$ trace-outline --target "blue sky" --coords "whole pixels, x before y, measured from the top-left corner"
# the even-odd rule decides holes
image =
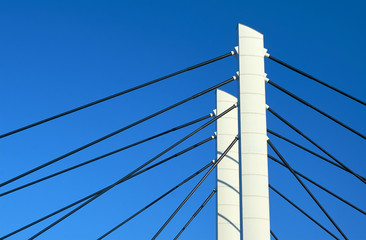
[[[264,34],[265,46],[270,54],[298,67],[331,84],[365,101],[366,86],[364,72],[366,65],[366,17],[364,13],[366,4],[362,1],[223,1],[0,1],[0,83],[0,129],[3,133],[47,117],[231,51],[236,45],[236,24],[241,23],[249,26]],[[236,60],[232,57],[101,104],[0,140],[1,157],[0,178],[1,182],[83,145],[91,141],[231,77],[236,73]],[[1,236],[97,190],[113,182],[198,127],[198,124],[37,185],[1,198],[0,232]],[[44,234],[38,239],[95,239],[145,205],[215,158],[215,142],[211,142],[112,190],[82,210]],[[267,85],[267,104],[297,126],[359,174],[366,176],[366,142]],[[211,93],[83,151],[3,188],[6,190],[94,157],[210,113],[215,107],[215,94]],[[366,111],[364,106],[349,100],[273,62],[266,60],[268,78],[292,91],[342,121],[365,134]],[[272,141],[294,167],[361,208],[366,210],[366,190],[364,185],[353,177],[271,136]],[[199,176],[111,235],[109,239],[150,239],[199,179]],[[280,239],[331,239],[328,235],[272,192],[270,192],[271,227]],[[305,209],[335,234],[339,235],[307,195],[289,172],[274,163],[269,162],[270,183]],[[350,239],[366,239],[366,217],[307,183]],[[162,234],[160,239],[170,239],[176,234],[215,186],[215,174],[212,174]],[[183,234],[180,239],[215,239],[215,201],[211,201]],[[268,127],[310,147],[312,147],[269,114]],[[216,126],[212,125],[173,151],[168,156],[213,134]],[[56,217],[16,235],[12,239],[26,239],[56,219]],[[222,89],[236,95],[236,84],[232,83]]]

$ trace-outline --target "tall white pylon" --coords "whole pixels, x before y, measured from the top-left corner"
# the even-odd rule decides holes
[[[269,203],[268,184],[268,169],[267,146],[266,117],[265,88],[265,83],[266,75],[264,69],[264,59],[266,51],[263,45],[263,35],[249,27],[239,24],[238,27],[238,47],[237,52],[239,76],[239,134],[240,140],[239,144],[240,172],[241,218],[241,240],[270,240],[270,234]]]
[[[217,167],[217,240],[240,240],[240,206],[239,183],[239,145],[235,144]],[[238,112],[236,107],[235,109],[231,111],[217,120],[217,159],[221,156],[224,151],[238,134]],[[216,90],[216,110],[218,115],[230,107],[234,104],[237,104],[237,98],[221,90]]]

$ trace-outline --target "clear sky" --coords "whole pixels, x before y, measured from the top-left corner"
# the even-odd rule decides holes
[[[366,100],[365,62],[366,48],[366,3],[360,0],[340,1],[311,0],[307,1],[150,1],[4,1],[0,2],[0,132],[4,133],[22,126],[231,51],[236,45],[236,27],[238,23],[246,24],[264,34],[265,46],[270,54],[298,67],[359,98]],[[1,182],[50,160],[233,76],[237,69],[235,57],[221,61],[45,124],[0,140],[0,178]],[[112,183],[201,125],[192,126],[36,185],[0,198],[0,237],[14,230]],[[95,239],[215,158],[215,142],[211,142],[117,187],[42,235],[37,239]],[[271,86],[267,86],[267,104],[297,126],[359,174],[366,176],[366,141],[279,92]],[[212,92],[72,156],[14,183],[2,188],[2,192],[205,115],[215,109],[215,94]],[[266,60],[268,78],[292,91],[362,133],[366,135],[366,108],[273,62]],[[362,209],[366,211],[366,186],[352,176],[270,135],[272,141],[294,168],[309,176]],[[199,176],[112,234],[108,239],[150,239],[198,181]],[[271,228],[280,239],[331,239],[331,237],[278,196],[270,191]],[[307,211],[340,238],[339,234],[287,170],[270,161],[269,166],[270,183]],[[357,240],[366,239],[366,216],[356,211],[306,182],[348,237]],[[172,239],[215,186],[215,174],[212,174],[177,216],[161,234],[160,239]],[[215,200],[214,198],[183,233],[180,239],[216,239]],[[268,127],[320,153],[269,114]],[[212,125],[165,156],[169,156],[213,134],[216,128]],[[52,222],[56,216],[8,239],[26,239]],[[236,96],[236,83],[231,83],[222,89]]]

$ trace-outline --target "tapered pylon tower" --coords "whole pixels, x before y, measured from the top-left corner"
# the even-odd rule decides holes
[[[240,240],[240,206],[239,183],[239,148],[237,143],[221,161],[217,168],[217,238],[220,240],[228,239],[233,240]],[[238,134],[238,113],[237,108],[217,120],[217,159]],[[218,115],[230,107],[234,104],[237,104],[237,98],[221,90],[216,90],[216,110]]]
[[[270,235],[268,175],[267,139],[266,118],[265,85],[266,75],[264,69],[264,59],[266,51],[263,45],[263,35],[253,29],[239,23],[238,28],[238,47],[237,51],[239,78],[239,134],[240,140],[239,144],[240,170],[241,219],[241,239],[248,240],[270,240]]]
[[[238,46],[236,49],[238,62],[238,113],[233,111],[217,121],[217,156],[225,149],[235,136],[239,134],[239,145],[233,148],[218,167],[217,174],[217,182],[218,240],[270,240],[270,232],[268,174],[267,139],[266,118],[265,85],[266,75],[264,69],[264,58],[267,50],[263,47],[263,34],[239,23],[238,28]],[[217,112],[220,113],[237,101],[235,97],[218,89],[217,94]]]

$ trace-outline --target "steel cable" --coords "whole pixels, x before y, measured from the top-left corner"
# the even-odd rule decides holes
[[[357,131],[345,124],[331,116],[323,111],[304,100],[292,93],[270,80],[267,81],[267,82],[274,87],[290,96],[296,100],[300,102],[314,110],[343,127],[357,135],[366,140],[366,136]]]
[[[65,215],[55,221],[40,231],[38,232],[30,238],[28,239],[30,240],[34,239],[68,217],[88,204],[102,195],[122,182],[126,181],[129,178],[138,171],[140,170],[164,154],[183,142],[184,141],[198,132],[209,125],[214,122],[221,117],[232,110],[237,107],[236,104],[234,105],[218,115],[213,119],[209,121],[197,129],[180,140],[163,151],[157,155],[153,158],[141,165],[137,168],[114,183],[105,188],[105,189],[85,202],[74,209]]]
[[[14,231],[0,238],[0,240],[6,239],[7,238],[34,225],[47,219],[76,205],[89,199],[105,190],[106,188],[102,189],[72,203],[41,218]],[[162,160],[155,164],[136,173],[124,181],[126,181],[130,179],[159,165],[182,154],[199,146],[215,138],[212,136],[208,138],[200,142],[195,144],[190,147],[183,150],[163,160]]]
[[[91,163],[104,158],[125,150],[138,145],[156,138],[183,128],[204,120],[213,116],[212,112],[211,114],[205,116],[189,122],[179,126],[163,132],[142,140],[129,145],[118,149],[103,155],[97,157],[79,164],[73,166],[49,175],[45,177],[39,179],[23,185],[2,193],[0,193],[0,197],[4,196],[11,193],[33,185],[54,177],[67,172],[73,170]]]
[[[20,128],[14,130],[0,135],[0,139],[22,131],[50,121],[59,118],[86,108],[97,104],[114,98],[136,90],[172,77],[180,74],[203,66],[217,61],[228,57],[234,55],[234,51],[230,52],[220,56],[198,64],[192,66],[184,69],[165,76],[159,78],[137,86],[131,88],[114,94],[92,102],[76,108],[67,111],[50,117],[36,122]]]
[[[339,240],[339,238],[337,237],[322,225],[308,214],[303,210],[286,197],[282,194],[276,189],[270,185],[269,186],[270,190],[271,189],[280,196],[293,206],[303,214],[320,227],[329,234],[335,239]]]
[[[235,144],[238,140],[238,137],[235,137],[235,138],[227,148],[217,160],[211,167],[209,170],[201,179],[191,191],[187,196],[176,209],[171,215],[165,222],[163,225],[153,237],[152,240],[156,239],[167,225],[174,217],[183,206],[198,188],[208,176],[216,167],[220,162],[226,155]]]
[[[0,184],[0,187],[4,186],[14,181],[26,176],[47,166],[57,162],[80,151],[85,149],[96,144],[113,136],[135,126],[161,114],[191,100],[201,96],[218,88],[235,80],[236,78],[234,75],[234,77],[198,93],[192,96],[170,106],[163,109],[148,116],[124,127],[104,136],[85,145],[56,158],[43,164],[28,171],[19,175]]]
[[[98,240],[100,240],[111,234],[111,233],[115,231],[122,226],[147,209],[152,206],[159,201],[184,184],[185,183],[192,179],[196,176],[198,175],[213,164],[213,161],[208,164],[195,173],[190,176],[168,191],[153,201],[151,202],[140,210],[135,213],[119,224],[117,225],[97,239]]]
[[[339,196],[329,190],[312,180],[307,177],[294,169],[293,169],[296,174],[324,191],[340,200],[341,201],[353,208],[363,214],[366,215],[366,212],[357,207]],[[268,155],[268,159],[269,158],[275,162],[286,168],[288,168],[284,164],[274,157],[270,155]]]
[[[350,172],[350,170],[345,168],[341,165],[332,161],[331,160],[326,158],[321,155],[314,152],[309,149],[304,147],[297,143],[269,129],[267,129],[267,132],[289,143],[311,154],[333,165],[341,169],[354,175],[356,175],[363,179],[365,181],[366,181],[365,177],[361,176],[360,175],[353,172]]]
[[[272,235],[275,240],[278,240],[277,236],[274,234],[272,230],[270,230],[270,234]]]
[[[266,109],[271,113],[277,118],[288,126],[311,143],[324,153],[327,155],[344,168],[353,175],[363,182],[366,183],[362,176],[359,175],[350,169],[332,155],[329,153],[323,148],[307,136],[293,125],[286,120],[277,113],[271,108]]]
[[[175,237],[173,240],[175,240],[179,238],[179,237],[188,226],[199,213],[205,206],[216,192],[216,190],[215,188],[205,200],[203,203],[196,211],[189,220],[180,231]]]
[[[345,92],[330,85],[310,75],[280,60],[270,55],[267,55],[268,58],[290,69],[302,75],[319,83],[341,94],[365,106],[366,106],[366,102],[363,101],[346,93]]]
[[[297,175],[288,163],[280,153],[271,142],[272,141],[268,140],[268,144],[273,150],[276,154],[286,166],[288,169],[293,175],[305,190],[318,206],[326,216],[331,222],[333,225],[344,238],[344,239],[348,240],[348,238],[347,237],[335,222],[328,213],[323,207],[317,199],[312,193],[306,186],[303,182]]]

